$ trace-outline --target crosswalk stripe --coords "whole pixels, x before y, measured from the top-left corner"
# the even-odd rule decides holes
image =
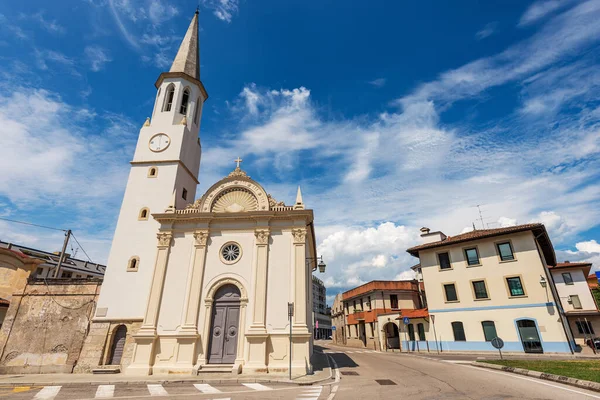
[[[256,390],[263,391],[267,390],[271,390],[271,388],[258,383],[243,383],[243,385],[249,388]]]
[[[299,400],[318,400],[322,390],[322,386],[318,386],[313,388],[305,390],[304,392],[299,395],[296,399]]]
[[[168,392],[164,389],[162,385],[158,384],[148,384],[147,387],[149,392],[151,396],[167,396]]]
[[[114,395],[115,385],[99,385],[96,392],[95,397],[96,398],[112,398]]]
[[[200,392],[205,393],[220,393],[221,391],[215,388],[208,384],[194,384],[194,385]]]
[[[54,398],[59,392],[61,388],[61,386],[45,386],[38,392],[34,398],[36,400],[49,400]]]

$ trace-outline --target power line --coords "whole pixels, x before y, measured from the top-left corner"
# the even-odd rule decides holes
[[[0,220],[26,225],[52,230],[67,232],[67,230],[63,229],[36,224],[31,223],[22,221],[14,220],[6,218],[0,217]],[[86,256],[90,262],[93,262],[83,247],[72,232],[71,231],[71,236],[75,240],[79,247],[83,252]]]
[[[87,253],[77,239],[73,233],[71,233],[71,235],[78,245],[80,249],[81,249],[88,259],[88,261],[93,262]]]
[[[6,218],[0,217],[0,220],[2,220],[15,223],[37,227],[47,229],[61,231],[65,232],[68,230],[64,229],[63,229],[41,225],[21,221],[13,220]]]

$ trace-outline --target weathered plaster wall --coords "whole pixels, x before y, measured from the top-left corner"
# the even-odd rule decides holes
[[[14,294],[0,332],[0,374],[24,373],[69,373],[77,363],[95,307],[101,283],[99,279],[59,279],[55,280],[30,280],[23,290]]]

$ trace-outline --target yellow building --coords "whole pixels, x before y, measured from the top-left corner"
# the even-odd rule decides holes
[[[543,224],[528,224],[519,226],[474,231],[454,236],[447,236],[440,232],[431,232],[426,228],[421,228],[424,243],[406,250],[412,255],[420,259],[419,271],[423,280],[436,341],[442,351],[496,351],[491,344],[492,339],[499,336],[504,342],[504,351],[534,353],[550,352],[570,353],[575,346],[547,266],[556,264],[555,255],[552,244]]]
[[[581,346],[585,353],[589,353],[593,352],[588,341],[600,333],[600,312],[594,299],[587,281],[587,277],[592,267],[592,263],[576,262],[572,263],[568,262],[558,263],[550,268],[555,286],[575,340],[576,344]]]
[[[39,264],[44,262],[28,256],[19,251],[7,248],[0,247],[0,327],[1,327],[7,312],[13,294],[18,291],[23,289],[31,272],[35,270]]]

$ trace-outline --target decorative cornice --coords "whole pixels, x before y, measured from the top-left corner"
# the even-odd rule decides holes
[[[241,170],[241,168],[240,167],[236,167],[233,171],[229,173],[228,177],[243,177],[250,178],[245,171]]]
[[[267,197],[269,201],[269,204],[271,208],[278,206],[285,206],[284,202],[282,201],[279,202],[269,194],[268,193]]]
[[[256,244],[259,245],[267,245],[269,240],[270,234],[270,230],[268,229],[257,229],[255,230]]]
[[[169,232],[161,232],[157,234],[158,243],[158,247],[161,248],[166,248],[170,246],[173,235]]]
[[[292,233],[294,240],[294,244],[305,244],[306,240],[307,229],[305,228],[294,228],[293,230],[292,228]]]
[[[207,230],[203,230],[199,231],[195,231],[193,234],[195,241],[195,246],[199,247],[206,246],[209,235],[209,231]]]

